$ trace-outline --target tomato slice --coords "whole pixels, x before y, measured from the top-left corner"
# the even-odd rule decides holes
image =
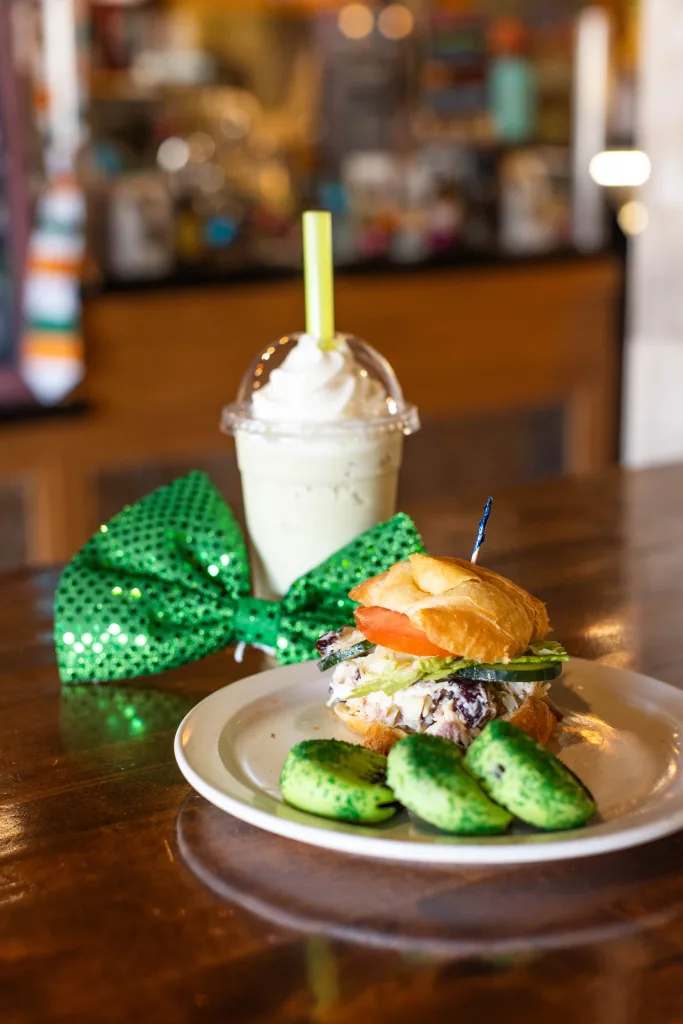
[[[432,643],[424,632],[413,625],[407,615],[377,606],[357,608],[354,614],[357,626],[365,638],[373,643],[398,652],[420,656],[450,656],[449,652]]]

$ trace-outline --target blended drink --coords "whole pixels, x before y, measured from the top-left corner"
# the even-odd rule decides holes
[[[361,533],[393,515],[404,435],[419,428],[418,410],[404,402],[402,391],[391,366],[362,340],[335,332],[334,317],[331,217],[328,211],[305,211],[302,220],[307,333],[282,338],[254,360],[241,385],[236,402],[223,411],[222,430],[235,436],[247,524],[252,550],[254,590],[258,597],[282,597],[298,577],[316,566]]]
[[[365,530],[393,516],[404,434],[416,429],[419,422],[414,407],[406,405],[392,370],[380,356],[359,340],[337,335],[333,345],[324,345],[308,334],[282,339],[287,351],[283,361],[266,377],[267,362],[256,363],[254,377],[241,394],[243,401],[227,410],[223,425],[235,435],[248,530],[252,547],[255,591],[260,597],[282,596],[294,580]]]

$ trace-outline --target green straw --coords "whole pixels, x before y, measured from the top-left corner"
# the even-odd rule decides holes
[[[334,303],[331,216],[327,211],[305,211],[303,215],[304,271],[305,286],[306,332],[318,340],[322,347],[332,347],[334,338]]]

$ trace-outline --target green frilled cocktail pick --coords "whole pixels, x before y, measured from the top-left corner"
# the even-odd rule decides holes
[[[281,665],[315,658],[315,641],[323,632],[352,623],[355,605],[347,593],[357,583],[424,549],[413,521],[404,513],[365,532],[317,567],[296,580],[280,603],[250,597],[250,576],[246,545],[235,517],[204,473],[194,472],[158,490],[120,512],[86,544],[62,573],[55,600],[55,644],[62,682],[108,681],[155,673],[199,659],[236,642],[256,643],[273,648]]]

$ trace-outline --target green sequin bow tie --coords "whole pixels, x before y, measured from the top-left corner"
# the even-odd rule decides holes
[[[355,604],[347,593],[357,583],[424,548],[413,521],[404,513],[365,532],[317,567],[295,581],[281,602],[250,598],[250,578],[247,551],[242,532],[230,509],[203,472],[194,472],[159,489],[119,513],[84,546],[62,573],[55,599],[55,645],[62,682],[107,681],[160,672],[198,659],[239,641],[273,648],[281,665],[315,658],[315,642],[322,633],[352,623]]]

